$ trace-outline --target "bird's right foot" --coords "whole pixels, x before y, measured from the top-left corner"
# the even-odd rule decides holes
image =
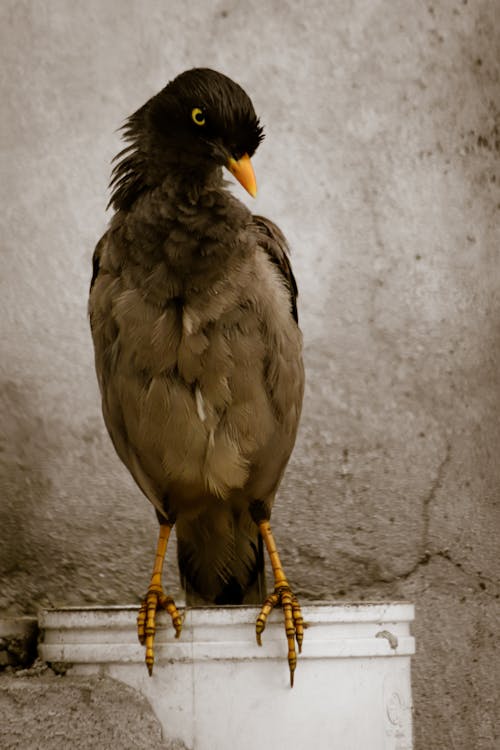
[[[149,675],[152,675],[154,660],[154,639],[156,631],[156,614],[158,610],[163,609],[170,614],[175,632],[175,637],[179,638],[182,628],[182,618],[178,610],[172,597],[165,595],[161,587],[151,586],[141,604],[137,619],[137,630],[140,643],[146,647],[146,651],[145,660]]]

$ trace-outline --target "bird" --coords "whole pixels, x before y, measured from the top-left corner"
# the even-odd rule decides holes
[[[178,566],[184,587],[208,606],[262,602],[256,622],[256,636],[259,646],[269,613],[277,606],[283,613],[291,686],[303,639],[304,623],[299,602],[284,572],[270,523],[272,506],[296,439],[304,391],[302,334],[298,324],[297,289],[285,236],[272,221],[255,214],[231,192],[230,172],[253,198],[258,190],[251,160],[265,134],[245,89],[224,74],[208,68],[194,68],[179,74],[127,119],[122,127],[125,146],[113,160],[109,205],[115,212],[94,251],[88,309],[104,420],[116,452],[156,512],[160,528],[151,581],[138,611],[137,630],[150,676],[153,670],[157,611],[167,610],[178,638],[184,621],[172,597],[164,591],[162,576],[169,535],[176,525]],[[268,552],[274,579],[273,591],[265,595],[264,548]]]

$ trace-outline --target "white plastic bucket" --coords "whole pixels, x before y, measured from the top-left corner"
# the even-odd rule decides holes
[[[163,727],[166,738],[180,738],[190,750],[267,750],[271,748],[291,750],[412,750],[412,709],[409,660],[415,649],[409,627],[414,615],[413,605],[404,603],[343,605],[317,604],[302,607],[307,628],[295,675],[294,689],[290,688],[282,613],[274,610],[265,629],[261,649],[255,644],[255,607],[187,608],[181,638],[175,640],[169,616],[161,612],[155,643],[154,675],[149,678],[144,663],[144,651],[136,636],[137,607],[113,607],[49,610],[41,614],[42,641],[39,655],[48,662],[67,662],[73,673],[105,673],[141,691],[150,702]]]

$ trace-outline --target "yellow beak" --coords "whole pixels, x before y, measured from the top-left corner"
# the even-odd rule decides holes
[[[254,171],[248,154],[244,154],[239,160],[235,160],[232,156],[228,159],[227,167],[229,170],[251,196],[255,198],[257,194],[257,186]]]

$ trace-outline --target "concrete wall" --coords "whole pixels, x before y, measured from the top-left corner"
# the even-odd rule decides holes
[[[1,6],[2,155],[1,204],[1,383],[0,612],[32,612],[45,605],[136,601],[147,585],[156,537],[155,516],[118,461],[103,428],[85,311],[92,248],[105,227],[109,161],[120,147],[116,129],[128,115],[180,71],[199,64],[219,68],[247,88],[268,132],[254,162],[260,190],[254,209],[273,218],[290,238],[300,290],[308,383],[301,432],[273,518],[286,567],[301,599],[409,598],[417,603],[418,654],[414,667],[416,747],[493,750],[496,744],[493,706],[498,704],[498,575],[500,396],[499,218],[500,214],[500,37],[495,0],[419,2],[383,0],[316,0],[312,3],[223,0],[214,3],[117,0],[77,2],[4,0]],[[174,591],[178,588],[173,568],[167,576]]]

